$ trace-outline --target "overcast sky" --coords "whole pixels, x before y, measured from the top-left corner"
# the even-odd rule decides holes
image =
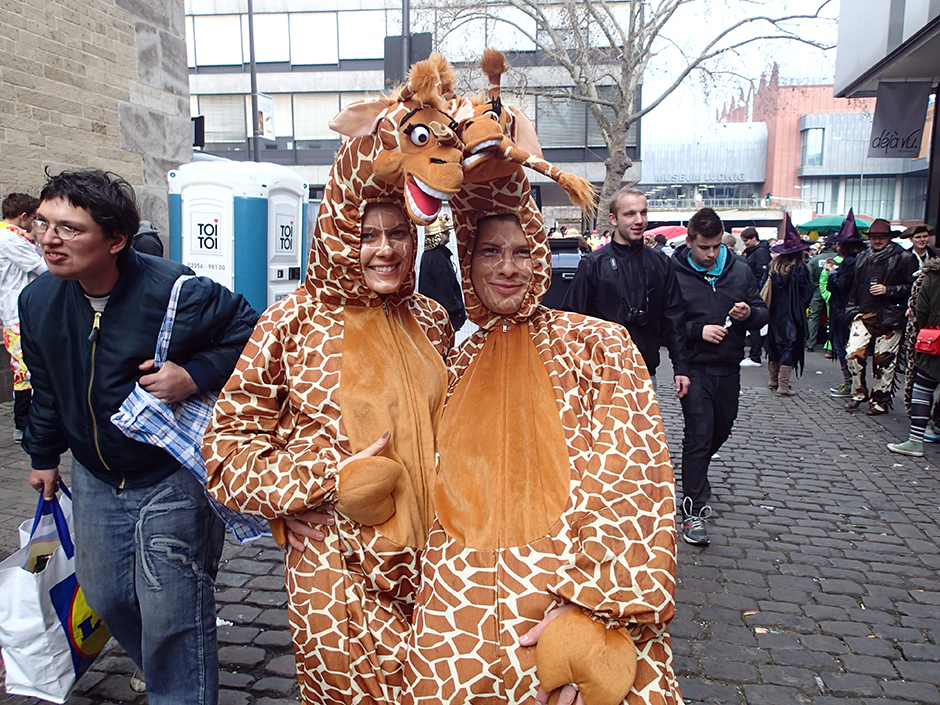
[[[676,92],[643,121],[644,139],[703,132],[712,128],[716,111],[737,92],[737,87],[746,87],[746,80],[758,81],[762,72],[768,75],[774,60],[779,64],[781,78],[823,79],[831,83],[834,70],[835,50],[822,51],[800,42],[786,42],[777,40],[754,43],[736,53],[712,62],[711,66],[728,72],[710,79],[699,71],[693,72]],[[707,3],[696,3],[683,15],[671,19],[669,38],[689,54],[699,51],[704,44],[745,13],[773,15],[813,13],[824,0],[712,0]],[[650,104],[674,79],[678,68],[683,62],[679,49],[664,49],[646,74],[643,96],[644,104]],[[831,0],[822,12],[830,21],[790,24],[791,29],[822,42],[835,45],[837,32],[838,0]],[[763,23],[753,27],[766,33],[768,25]]]

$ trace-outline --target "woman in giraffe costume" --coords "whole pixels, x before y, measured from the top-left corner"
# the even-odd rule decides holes
[[[674,480],[658,406],[643,360],[623,327],[589,317],[547,309],[539,304],[551,281],[549,251],[543,224],[521,168],[487,182],[478,173],[469,184],[465,161],[465,187],[451,200],[468,317],[481,328],[450,359],[452,382],[438,435],[440,470],[435,491],[437,517],[422,558],[422,578],[406,668],[402,705],[547,702],[550,692],[575,685],[585,705],[676,705],[682,702],[673,667],[668,625],[674,614],[676,545]]]
[[[304,536],[291,534],[286,550],[286,583],[301,695],[306,703],[397,703],[418,575],[418,557],[433,518],[436,434],[448,381],[443,361],[453,337],[444,308],[414,293],[415,224],[434,221],[443,197],[458,191],[462,177],[459,145],[441,96],[453,80],[445,61],[437,56],[412,68],[408,85],[394,96],[355,104],[343,111],[330,125],[346,136],[325,189],[304,285],[265,311],[219,400],[204,445],[211,495],[233,508],[273,520],[272,529],[286,516],[308,517],[322,503],[335,504],[334,525],[313,550],[304,550]]]

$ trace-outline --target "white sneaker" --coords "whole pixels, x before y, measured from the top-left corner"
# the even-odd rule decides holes
[[[137,693],[146,693],[146,684],[140,669],[136,669],[130,678],[129,685],[132,690]]]
[[[752,360],[746,356],[740,363],[740,367],[761,367],[763,363]]]

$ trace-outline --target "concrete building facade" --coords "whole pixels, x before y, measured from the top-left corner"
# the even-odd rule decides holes
[[[192,159],[192,133],[189,110],[189,88],[186,61],[183,1],[177,0],[9,0],[0,7],[0,192],[38,192],[45,180],[43,172],[92,167],[114,171],[127,179],[135,188],[143,214],[165,232],[167,223],[166,171]]]
[[[192,136],[182,0],[5,0],[0,6],[0,197],[15,191],[37,195],[45,181],[44,169],[54,174],[64,170],[94,167],[116,172],[133,184],[144,217],[153,221],[165,236],[168,227],[166,171],[192,159]],[[6,352],[0,347],[0,400],[12,398]]]
[[[769,204],[813,214],[844,213],[851,207],[859,214],[883,218],[899,223],[920,222],[923,218],[928,170],[927,159],[873,158],[866,156],[876,102],[872,97],[844,98],[835,96],[832,82],[782,79],[775,67],[768,77],[761,77],[756,86],[725,106],[717,116],[721,123],[764,123],[767,131],[766,177],[760,194]],[[647,157],[652,162],[656,156],[648,150]]]

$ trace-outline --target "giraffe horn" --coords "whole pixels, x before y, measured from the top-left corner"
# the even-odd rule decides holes
[[[484,51],[480,64],[482,70],[489,80],[489,85],[487,91],[487,95],[490,100],[497,98],[500,94],[501,89],[500,87],[502,74],[508,71],[509,66],[505,58],[504,54],[495,48],[487,47]]]

